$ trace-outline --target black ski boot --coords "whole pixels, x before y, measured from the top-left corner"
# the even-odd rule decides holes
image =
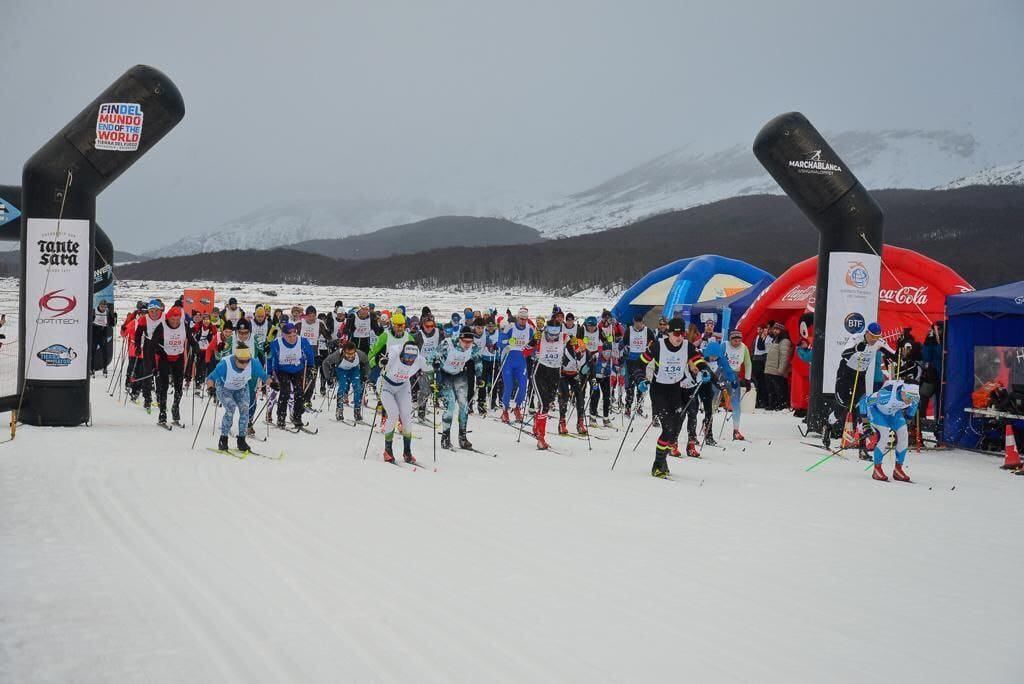
[[[279,416],[276,423],[276,426],[281,429],[285,429],[286,427],[285,419],[283,416]]]
[[[442,432],[441,439],[441,447],[444,449],[452,449],[452,443],[450,434],[450,430],[446,430]]]
[[[668,477],[670,473],[666,457],[662,454],[659,453],[656,457],[652,466],[651,476],[664,479]]]
[[[473,449],[473,445],[469,441],[466,435],[466,430],[460,430],[458,437],[458,444],[460,449],[465,449],[469,450]]]
[[[221,435],[219,439],[218,446],[218,450],[223,451],[229,451],[228,440],[228,435]]]
[[[238,452],[247,453],[251,451],[249,446],[246,441],[244,436],[238,436],[236,440],[237,448]]]
[[[344,421],[344,410],[343,406],[338,406],[336,409],[336,421]]]
[[[163,426],[167,426],[167,415],[165,410],[161,409],[158,416],[158,424]]]
[[[362,422],[362,418],[361,407],[359,404],[356,404],[353,409],[355,422]]]

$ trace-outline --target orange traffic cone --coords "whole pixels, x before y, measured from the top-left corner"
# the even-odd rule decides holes
[[[1005,461],[1002,468],[1009,470],[1019,470],[1022,466],[1022,462],[1016,446],[1014,433],[1011,424],[1006,424],[1005,449]]]

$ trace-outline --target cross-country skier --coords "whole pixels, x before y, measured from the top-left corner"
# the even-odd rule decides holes
[[[358,422],[362,421],[362,402],[364,382],[368,374],[369,366],[367,355],[356,347],[355,341],[348,341],[329,355],[322,364],[322,372],[326,377],[335,379],[337,387],[336,420],[340,421],[344,420],[344,401],[349,389],[353,391],[353,404],[354,420]]]
[[[563,325],[563,334],[567,340],[564,349],[558,392],[559,414],[558,434],[568,434],[568,429],[566,423],[566,411],[570,393],[574,401],[577,416],[576,429],[578,434],[587,435],[587,429],[585,419],[586,408],[583,388],[586,386],[589,369],[585,343]]]
[[[909,444],[907,420],[915,418],[919,401],[919,391],[917,385],[909,384],[899,380],[886,382],[879,391],[864,395],[858,403],[858,408],[862,416],[866,417],[879,435],[874,447],[873,458],[874,467],[872,476],[874,480],[887,481],[888,479],[882,467],[884,456],[883,448],[888,446],[890,432],[895,433],[895,456],[896,464],[893,471],[893,479],[904,482],[911,482],[903,467]]]
[[[412,434],[410,426],[412,421],[412,401],[410,380],[426,366],[415,343],[408,341],[400,348],[388,354],[387,362],[381,373],[380,399],[384,409],[385,450],[383,457],[386,462],[394,462],[393,439],[397,424],[401,422],[403,433],[403,457],[406,463],[417,463],[411,451]]]
[[[623,351],[628,354],[626,362],[625,415],[629,417],[638,379],[643,377],[644,366],[641,361],[641,355],[652,347],[654,340],[654,333],[644,323],[643,314],[637,312],[634,316],[633,324],[627,331],[623,338]],[[641,396],[637,396],[637,407],[639,411],[642,401],[642,392]]]
[[[497,353],[499,334],[496,324],[492,316],[484,316],[482,327],[475,328],[475,343],[479,350],[481,361],[482,371],[481,376],[477,383],[477,411],[482,416],[487,415],[487,410],[496,408],[495,398],[491,397],[494,388],[495,376],[498,366],[496,359]]]
[[[718,406],[720,397],[723,391],[730,390],[733,395],[738,397],[738,388],[739,380],[729,364],[721,358],[725,355],[725,348],[717,339],[713,338],[704,342],[702,353],[708,369],[711,374],[712,382],[708,384],[714,394],[707,406],[704,420],[705,444],[713,446],[717,444],[713,432],[713,418]]]
[[[435,374],[437,386],[445,406],[442,421],[443,426],[441,444],[443,448],[452,449],[450,433],[457,403],[459,429],[458,440],[459,448],[466,449],[473,448],[467,437],[469,406],[469,396],[472,389],[470,372],[475,370],[477,375],[481,373],[480,353],[474,342],[473,329],[465,325],[458,334],[457,342],[448,337],[442,343],[435,362]]]
[[[180,406],[184,378],[186,354],[194,353],[195,342],[188,327],[182,320],[183,312],[178,306],[171,306],[161,323],[155,326],[151,337],[144,345],[144,352],[146,356],[146,367],[152,368],[156,375],[156,391],[159,410],[158,424],[167,427],[167,397],[169,385],[173,381],[174,396],[171,412],[172,421],[180,426]]]
[[[742,340],[742,333],[735,329],[729,332],[728,344],[725,348],[725,357],[730,368],[737,377],[738,384],[730,389],[730,399],[732,411],[733,433],[733,440],[744,440],[745,438],[740,430],[742,391],[746,392],[750,390],[752,375],[752,361],[749,350]]]
[[[668,455],[678,454],[677,444],[679,434],[682,428],[684,406],[688,413],[692,405],[695,410],[691,392],[682,388],[681,384],[687,377],[687,367],[690,362],[690,348],[685,336],[685,325],[681,318],[674,318],[668,323],[666,335],[656,342],[640,356],[643,370],[638,373],[642,379],[637,381],[638,387],[642,392],[650,388],[652,400],[652,411],[658,415],[662,433],[657,441],[655,458],[651,471],[653,477],[666,478],[670,473],[667,460]],[[695,419],[691,424],[691,444],[695,436]]]
[[[253,357],[249,348],[241,343],[233,353],[222,359],[205,380],[211,397],[216,396],[224,409],[218,445],[218,450],[228,451],[228,438],[235,411],[238,411],[238,422],[236,444],[238,450],[244,454],[250,452],[250,448],[245,439],[248,429],[249,421],[250,387],[258,380],[267,381],[268,376],[259,360]]]
[[[537,365],[534,372],[534,385],[539,399],[540,407],[534,418],[533,434],[537,440],[537,449],[548,449],[549,445],[546,441],[546,427],[549,411],[556,395],[561,374],[562,360],[567,339],[561,323],[548,323],[544,328],[542,335],[535,343]]]
[[[295,325],[289,321],[282,328],[282,335],[271,343],[268,359],[267,370],[271,377],[270,383],[273,390],[279,391],[277,410],[277,427],[284,429],[289,400],[292,402],[292,420],[296,428],[303,428],[302,417],[304,410],[304,393],[308,370],[315,365],[315,354],[307,339],[300,337],[299,332]]]
[[[202,314],[194,327],[193,336],[196,341],[197,349],[195,356],[195,379],[196,383],[201,383],[216,364],[215,353],[221,342],[218,329],[211,324],[210,314]],[[197,384],[196,388],[197,392],[201,387]]]
[[[606,341],[601,344],[601,348],[589,357],[588,365],[592,370],[592,383],[589,410],[591,427],[598,427],[598,401],[602,400],[602,422],[605,427],[611,426],[611,420],[609,416],[611,401],[611,377],[615,371],[613,365],[613,343]]]
[[[104,299],[99,302],[94,312],[92,326],[92,334],[94,354],[98,357],[101,363],[95,364],[90,360],[90,374],[97,365],[101,366],[105,378],[108,374],[108,367],[112,359],[112,334],[116,319],[113,307]]]
[[[153,355],[151,351],[147,354],[147,348],[150,344],[154,333],[162,323],[163,315],[163,305],[159,300],[154,298],[149,302],[146,315],[136,322],[134,337],[136,353],[138,358],[135,367],[135,375],[133,382],[132,401],[136,401],[140,390],[143,397],[145,410],[150,411],[152,400],[153,376],[156,369],[152,365]]]
[[[499,337],[499,349],[501,354],[502,400],[503,411],[501,417],[502,422],[508,423],[513,389],[515,389],[515,405],[513,409],[516,421],[523,422],[522,408],[527,398],[528,378],[526,361],[531,352],[531,345],[534,340],[536,331],[529,317],[529,310],[522,306],[518,311],[514,322],[507,321]]]
[[[880,369],[876,359],[880,353],[885,361],[895,360],[895,354],[884,342],[881,325],[874,321],[867,326],[863,335],[854,336],[843,350],[836,376],[833,411],[828,418],[828,423],[822,431],[822,440],[825,447],[830,448],[831,439],[840,436],[847,419],[847,412],[852,404],[855,411],[861,397],[872,392]]]
[[[350,341],[354,341],[358,349],[368,355],[377,338],[383,331],[377,319],[371,313],[369,307],[365,304],[361,304],[354,314],[348,318],[345,328],[345,333]]]
[[[442,343],[446,338],[444,334],[436,325],[433,315],[428,313],[420,318],[420,330],[411,337],[419,348],[425,364],[424,370],[419,376],[415,394],[418,419],[422,422],[426,422],[426,410],[428,402],[433,399],[433,387],[436,382],[435,378],[434,363],[441,348]]]

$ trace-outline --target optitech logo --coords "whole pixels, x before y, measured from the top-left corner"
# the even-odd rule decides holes
[[[788,165],[799,173],[822,175],[831,175],[842,172],[842,168],[838,164],[822,159],[822,151],[819,149],[807,153],[805,160],[789,160]]]
[[[850,334],[856,334],[862,332],[865,328],[866,323],[863,315],[857,312],[854,312],[847,315],[844,320],[844,329]]]
[[[846,284],[857,289],[863,289],[867,287],[870,279],[867,269],[863,262],[855,261],[849,263],[845,278]]]
[[[70,347],[60,344],[53,344],[37,352],[37,356],[47,367],[65,367],[70,365],[73,360],[77,358],[77,353]]]
[[[51,319],[62,317],[73,311],[77,304],[76,297],[63,294],[64,288],[44,294],[39,300],[40,313],[47,312],[52,313]]]

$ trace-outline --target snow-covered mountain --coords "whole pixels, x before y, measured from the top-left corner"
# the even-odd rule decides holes
[[[997,166],[985,169],[976,173],[958,178],[953,181],[940,186],[935,189],[952,189],[976,185],[1024,185],[1024,160],[1013,163]]]
[[[555,204],[524,206],[512,212],[508,218],[535,228],[547,237],[574,235],[623,225],[655,214],[687,208],[735,196],[762,193],[778,194],[782,191],[753,156],[749,145],[737,145],[715,153],[696,152],[692,147],[684,147],[660,156],[587,190],[569,196]],[[833,147],[862,183],[872,189],[895,188],[929,189],[1024,155],[1024,143],[1001,141],[998,147],[984,147],[970,134],[941,130],[888,130],[875,132],[853,131],[825,135]]]
[[[212,229],[185,237],[173,243],[145,254],[147,258],[184,255],[234,249],[266,249],[314,239],[348,237],[395,225],[404,224],[432,217],[445,212],[445,208],[424,201],[392,202],[362,200],[349,203],[314,201],[285,203],[268,206],[241,216]]]

